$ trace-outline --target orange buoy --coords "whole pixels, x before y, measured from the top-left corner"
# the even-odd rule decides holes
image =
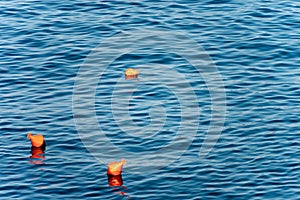
[[[125,75],[125,79],[131,79],[138,78],[138,75],[140,70],[138,69],[128,68],[127,70],[126,68]]]
[[[128,68],[127,70],[126,68],[125,75],[128,76],[137,76],[138,75],[140,70],[138,69]]]
[[[41,147],[45,146],[45,142],[44,138],[42,134],[32,135],[32,133],[28,133],[27,138],[30,139],[31,143],[33,147]]]
[[[122,169],[123,165],[127,164],[126,163],[126,160],[122,158],[121,161],[117,162],[110,162],[108,165],[107,174],[112,175],[120,175],[122,173]]]

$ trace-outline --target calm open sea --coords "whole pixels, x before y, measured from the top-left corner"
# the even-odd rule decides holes
[[[211,0],[139,1],[135,0],[113,1],[71,0],[59,1],[49,0],[39,1],[1,0],[0,5],[0,95],[0,199],[167,199],[300,199],[300,4],[298,0]],[[118,187],[109,186],[106,172],[108,161],[119,161],[123,157],[128,161],[123,170],[123,185]],[[30,143],[26,137],[28,132],[43,134],[47,144],[46,151],[38,158],[32,158]],[[128,67],[140,68],[139,78],[125,79],[124,72]]]

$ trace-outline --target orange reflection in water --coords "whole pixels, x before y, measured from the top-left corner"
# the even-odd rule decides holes
[[[120,175],[115,175],[107,174],[108,180],[108,182],[109,186],[114,187],[113,189],[115,194],[122,195],[120,196],[125,196],[126,198],[130,198],[130,196],[125,192],[123,191],[128,189],[124,186],[121,185],[123,185],[123,181],[121,173]],[[122,187],[117,187],[120,186]]]
[[[32,146],[31,149],[30,153],[31,153],[30,159],[29,163],[32,164],[44,164],[45,157],[44,154],[46,146],[44,142],[44,145],[40,147],[36,147]]]
[[[108,178],[108,182],[109,186],[122,186],[123,184],[122,175],[113,175],[107,174]]]
[[[138,78],[138,75],[125,75],[125,79],[127,80],[134,79]]]

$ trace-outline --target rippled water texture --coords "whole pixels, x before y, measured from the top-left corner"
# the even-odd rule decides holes
[[[288,1],[262,0],[150,1],[12,1],[0,1],[0,56],[0,148],[1,154],[0,199],[207,199],[298,199],[300,195],[299,137],[300,53],[300,3],[295,0]],[[168,45],[190,52],[194,51],[194,45],[184,49],[181,42],[171,42],[152,45],[145,40],[132,41],[133,46],[144,45],[113,60],[104,67],[106,57],[99,55],[105,42],[119,34],[132,32],[136,29],[159,30],[174,33],[184,33],[183,42],[190,38],[209,55],[209,66],[216,66],[219,73],[212,73],[209,79],[188,59],[166,49]],[[110,188],[106,173],[107,159],[119,160],[121,155],[128,160],[122,175],[123,186]],[[30,143],[26,138],[27,132],[42,133],[46,139],[47,146],[44,154],[38,158],[32,158]],[[216,146],[203,158],[199,153],[204,144],[213,145],[213,139],[206,140],[208,135],[219,136],[208,130],[223,124],[222,131]],[[126,80],[123,73],[128,66],[141,69],[138,79]],[[96,76],[84,82],[85,73]],[[227,94],[224,102],[220,96],[222,92]],[[216,81],[219,74],[222,78],[223,83]],[[216,112],[226,108],[225,115]],[[119,49],[103,53],[111,55]],[[197,58],[197,53],[188,58]],[[157,166],[150,169],[146,166]]]

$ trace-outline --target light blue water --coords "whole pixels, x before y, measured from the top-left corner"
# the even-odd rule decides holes
[[[299,137],[300,53],[300,5],[297,0],[287,1],[241,0],[179,1],[12,1],[0,1],[0,132],[1,136],[0,145],[1,156],[0,199],[128,199],[227,199],[298,199],[300,195]],[[153,45],[147,40],[132,42],[131,45],[146,45],[143,49],[125,54],[113,61],[102,75],[95,73],[95,82],[84,82],[88,85],[77,90],[83,67],[89,72],[100,72],[103,68],[99,53],[96,57],[89,57],[96,50],[104,50],[103,43],[123,32],[131,32],[137,28],[151,30],[164,30],[168,33],[183,33],[207,52],[222,78],[226,95],[226,116],[213,116],[213,104],[220,96],[213,96],[214,89],[210,88],[205,77],[197,72],[196,67],[176,53],[167,51],[164,45]],[[123,187],[109,187],[106,174],[107,160],[114,158],[119,161],[119,156],[126,158],[128,163],[123,172]],[[224,121],[223,131],[217,143],[204,159],[199,159],[199,151],[208,135],[209,125],[214,124],[214,120]],[[26,137],[28,132],[41,133],[46,137],[47,146],[43,160],[30,159],[30,143]],[[139,67],[141,71],[139,79],[125,80],[123,73],[127,67]],[[97,121],[100,127],[90,129],[90,119]],[[93,100],[84,96],[87,91],[94,91]],[[175,139],[177,132],[188,138]],[[169,44],[181,47],[182,43],[177,41]],[[160,168],[147,167],[158,164],[166,167]],[[111,146],[115,146],[121,153],[116,152]],[[108,137],[108,143],[103,143]]]

